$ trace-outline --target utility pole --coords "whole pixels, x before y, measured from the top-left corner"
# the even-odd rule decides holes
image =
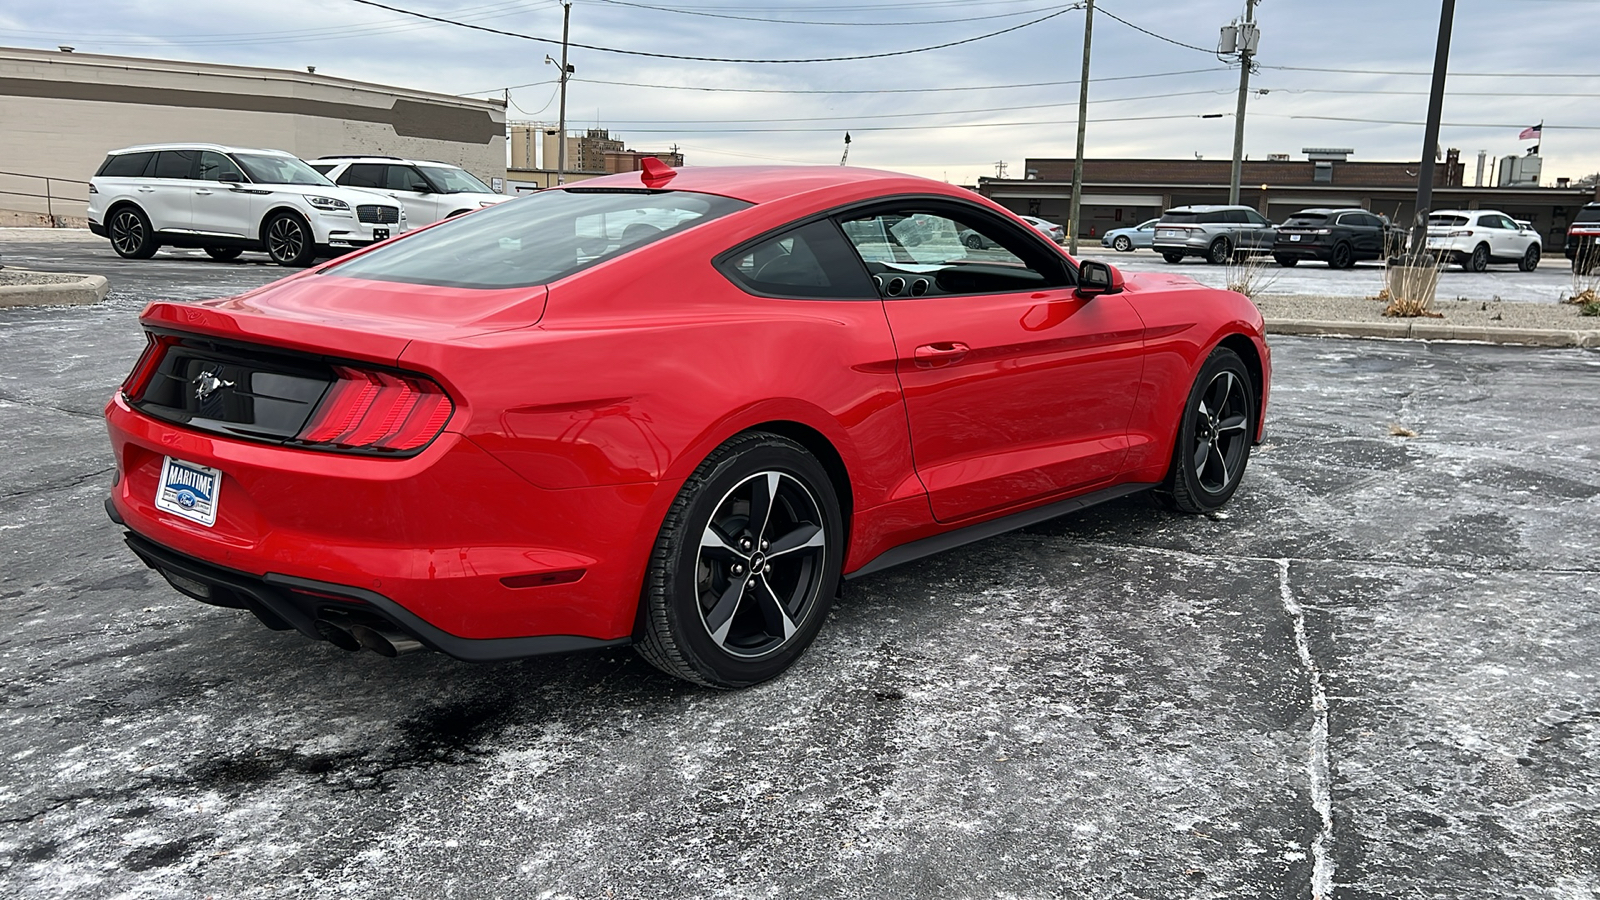
[[[1426,253],[1427,221],[1430,208],[1438,142],[1455,0],[1443,0],[1441,13],[1432,83],[1419,171],[1415,214],[1410,237],[1411,256],[1414,261],[1420,261]]]
[[[560,100],[559,105],[558,143],[557,185],[564,184],[567,165],[567,142],[566,125],[567,85],[572,69],[568,62],[569,40],[569,31],[571,0],[563,0],[563,31],[559,81]]]
[[[1079,245],[1081,192],[1083,176],[1083,157],[1085,148],[1087,104],[1089,84],[1092,28],[1094,0],[1087,0],[1083,45],[1082,69],[1080,83],[1077,136],[1068,225],[1069,241],[1069,255],[1076,257]]]
[[[846,165],[851,142],[851,136],[847,131],[844,136],[844,148],[840,164],[842,166]]]
[[[1245,21],[1239,30],[1237,43],[1241,67],[1240,83],[1236,111],[1235,130],[1228,204],[1239,205],[1246,107],[1251,67],[1259,34],[1254,24],[1254,9],[1258,0],[1246,0],[1246,12]]]

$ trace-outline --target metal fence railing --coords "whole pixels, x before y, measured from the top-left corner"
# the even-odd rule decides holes
[[[56,216],[55,208],[57,203],[87,203],[88,195],[87,190],[62,190],[61,185],[80,185],[87,189],[89,182],[83,180],[4,171],[0,171],[0,176],[27,179],[42,183],[43,193],[37,193],[37,185],[30,184],[24,186],[35,187],[35,191],[19,191],[0,188],[0,195],[19,196],[45,200],[45,210],[50,219],[52,227],[65,227],[61,217]]]

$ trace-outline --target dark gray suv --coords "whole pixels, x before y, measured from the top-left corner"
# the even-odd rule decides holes
[[[1253,208],[1242,206],[1212,205],[1176,207],[1167,211],[1157,224],[1152,246],[1169,263],[1177,263],[1187,256],[1198,256],[1213,264],[1222,264],[1236,258],[1271,253],[1277,232],[1270,222]]]

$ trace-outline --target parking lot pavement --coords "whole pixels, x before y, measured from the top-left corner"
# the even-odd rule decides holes
[[[1569,261],[1558,255],[1545,257],[1535,272],[1522,273],[1513,265],[1494,265],[1485,273],[1471,273],[1454,266],[1443,269],[1437,291],[1439,301],[1456,300],[1556,303],[1573,290],[1573,279]],[[1378,262],[1362,262],[1347,270],[1334,270],[1319,262],[1304,262],[1287,269],[1265,257],[1262,292],[1269,294],[1364,297],[1375,295],[1385,287],[1384,266]],[[1193,257],[1171,265],[1152,250],[1136,250],[1124,253],[1099,246],[1097,241],[1080,247],[1081,256],[1106,261],[1127,272],[1161,271],[1182,273],[1213,287],[1226,287],[1227,269]]]
[[[0,706],[0,895],[19,898],[248,896],[835,897],[1111,897],[1592,898],[1600,858],[1600,424],[1592,415],[1600,353],[1462,345],[1277,338],[1269,433],[1232,505],[1215,517],[1178,518],[1133,498],[850,583],[813,649],[782,679],[737,693],[701,691],[661,676],[626,650],[475,666],[424,653],[389,660],[265,630],[242,612],[208,607],[177,594],[131,556],[101,508],[111,471],[99,409],[140,349],[134,316],[150,297],[213,293],[262,268],[152,262],[150,279],[115,278],[113,299],[96,307],[0,311]]]

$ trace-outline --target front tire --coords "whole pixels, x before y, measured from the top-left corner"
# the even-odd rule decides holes
[[[1123,235],[1114,239],[1113,244],[1113,248],[1119,252],[1130,252],[1133,248],[1131,240],[1127,236]]]
[[[1535,270],[1539,264],[1541,255],[1539,246],[1534,244],[1529,246],[1527,250],[1518,263],[1518,270],[1525,272],[1530,272]]]
[[[265,221],[263,228],[263,240],[268,254],[276,264],[287,267],[306,267],[314,262],[316,249],[313,235],[308,224],[297,215],[290,213],[280,213]]]
[[[1222,507],[1235,493],[1246,468],[1255,432],[1256,408],[1252,382],[1242,360],[1234,351],[1220,346],[1213,351],[1201,369],[1188,396],[1179,428],[1169,473],[1157,495],[1172,509],[1192,514],[1210,513]]]
[[[773,678],[790,666],[814,639],[837,589],[846,544],[840,505],[831,480],[816,458],[795,442],[771,433],[753,432],[734,437],[713,452],[685,483],[665,518],[650,558],[634,644],[641,657],[670,675],[716,688],[740,688]]]
[[[114,251],[121,257],[131,259],[147,259],[153,256],[160,248],[148,218],[141,210],[133,206],[126,206],[117,210],[108,223],[108,235]]]

